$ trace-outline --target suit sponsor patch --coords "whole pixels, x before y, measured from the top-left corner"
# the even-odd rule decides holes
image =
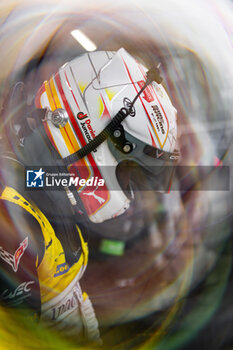
[[[69,265],[66,263],[61,264],[57,265],[55,275],[54,273],[54,277],[56,277],[64,274],[68,272],[69,270]]]
[[[16,305],[20,304],[26,299],[31,296],[31,288],[30,286],[35,283],[34,281],[30,281],[28,282],[24,282],[17,286],[14,291],[9,291],[8,289],[4,290],[2,294],[0,295],[0,299],[8,302],[12,304],[12,305]]]
[[[26,249],[28,245],[28,237],[26,237],[20,244],[20,245],[17,249],[13,255],[4,250],[1,246],[0,249],[0,258],[2,259],[9,264],[12,268],[14,272],[17,272],[19,265],[20,260]]]

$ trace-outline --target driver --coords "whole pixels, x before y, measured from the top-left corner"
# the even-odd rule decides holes
[[[86,268],[88,259],[88,249],[86,239],[88,223],[98,225],[124,219],[134,204],[135,199],[134,192],[141,187],[156,190],[168,190],[171,182],[172,166],[179,156],[175,149],[177,136],[176,111],[161,83],[161,79],[157,68],[152,73],[122,48],[116,52],[94,52],[82,55],[61,67],[49,80],[44,82],[35,97],[35,105],[28,105],[24,84],[19,82],[12,88],[4,104],[2,112],[1,177],[1,192],[0,200],[2,225],[0,243],[1,278],[0,297],[2,304],[10,308],[17,308],[27,315],[35,315],[51,327],[61,329],[66,334],[79,341],[99,341],[98,323],[90,300],[86,292],[81,289],[80,280]],[[81,184],[73,180],[72,185],[52,190],[42,187],[47,167],[53,167],[53,172],[68,173],[73,177],[86,180]]]

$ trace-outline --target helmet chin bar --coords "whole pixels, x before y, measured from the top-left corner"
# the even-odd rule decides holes
[[[129,153],[133,150],[133,145],[124,138],[124,130],[121,124],[126,117],[132,113],[134,104],[143,91],[147,88],[146,87],[154,81],[159,84],[163,81],[160,75],[159,69],[153,66],[147,73],[147,78],[144,86],[142,87],[133,100],[129,108],[121,108],[118,112],[106,127],[93,139],[83,147],[73,154],[62,159],[57,161],[57,165],[64,165],[68,166],[73,163],[83,158],[97,148],[101,144],[110,136],[117,147],[121,149],[123,153]]]

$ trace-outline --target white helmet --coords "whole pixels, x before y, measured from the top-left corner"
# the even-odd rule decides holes
[[[122,107],[129,109],[135,97],[145,84],[148,70],[122,48],[116,52],[101,51],[85,54],[62,66],[59,71],[48,80],[44,82],[37,94],[35,102],[37,108],[47,108],[52,111],[57,110],[57,116],[65,110],[68,115],[66,123],[58,125],[52,120],[48,118],[44,123],[45,130],[51,142],[60,155],[62,159],[67,160],[68,168],[71,173],[75,172],[85,179],[92,177],[97,177],[104,180],[104,186],[83,186],[76,189],[91,221],[95,223],[100,223],[123,214],[129,208],[131,199],[124,190],[118,169],[125,161],[138,164],[151,178],[158,176],[157,183],[164,182],[164,164],[177,158],[174,154],[177,136],[176,111],[162,85],[154,81],[141,92],[130,111],[129,115],[114,130],[112,136],[104,141],[81,159],[70,157],[101,133]]]

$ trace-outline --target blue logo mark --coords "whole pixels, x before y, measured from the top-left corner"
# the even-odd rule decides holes
[[[68,272],[69,270],[69,265],[66,263],[62,263],[64,264],[57,265],[56,270],[56,274],[55,272],[54,277],[56,277],[64,274]]]
[[[44,185],[44,176],[45,172],[41,170],[43,169],[41,167],[40,169],[36,171],[34,170],[27,170],[26,177],[26,187],[35,187],[33,188],[43,187]]]

